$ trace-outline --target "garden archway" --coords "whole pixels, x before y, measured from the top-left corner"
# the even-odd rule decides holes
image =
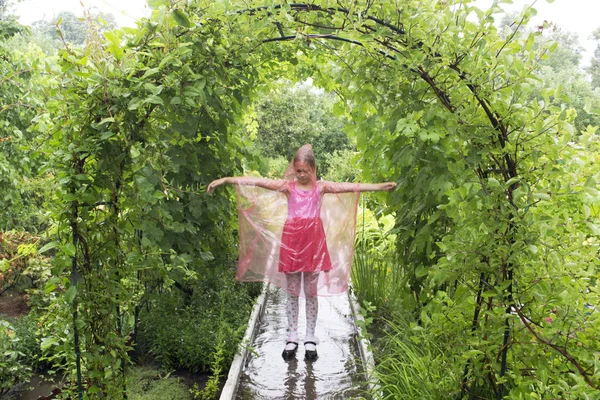
[[[195,273],[190,265],[207,263],[233,242],[223,199],[205,200],[200,191],[212,178],[231,174],[240,167],[245,140],[234,129],[257,90],[280,76],[296,81],[311,77],[315,85],[337,93],[341,100],[338,111],[352,117],[354,134],[365,159],[365,174],[379,180],[383,175],[400,183],[391,208],[396,210],[401,259],[412,289],[404,301],[426,324],[452,316],[455,331],[464,334],[463,351],[471,355],[462,359],[458,391],[482,391],[502,398],[507,377],[517,386],[517,371],[527,363],[509,349],[515,319],[530,327],[520,305],[534,300],[529,292],[515,292],[515,283],[526,288],[537,278],[526,271],[528,248],[538,237],[530,228],[529,209],[552,188],[552,156],[559,132],[569,131],[569,124],[549,99],[553,93],[545,93],[546,103],[535,98],[533,72],[540,52],[533,49],[535,34],[499,36],[492,20],[496,6],[484,13],[465,0],[430,2],[350,2],[345,6],[324,0],[308,4],[283,4],[249,7],[243,2],[230,2],[150,0],[154,15],[136,28],[106,34],[105,44],[90,45],[82,55],[66,49],[61,56],[63,89],[57,88],[49,116],[56,122],[51,147],[57,151],[53,166],[62,178],[56,213],[73,238],[62,237],[63,270],[72,266],[82,279],[73,280],[68,299],[79,312],[87,354],[86,371],[110,367],[119,372],[127,359],[123,318],[133,315],[151,282],[182,279]],[[595,385],[579,360],[549,345],[570,363],[591,387]],[[108,393],[118,393],[120,381],[112,385],[96,381]],[[107,342],[120,357],[102,360]],[[523,12],[519,24],[527,22],[529,11]],[[116,293],[107,300],[93,294]],[[463,304],[459,312],[448,304]]]

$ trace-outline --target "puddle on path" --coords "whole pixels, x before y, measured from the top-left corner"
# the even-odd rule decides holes
[[[44,398],[52,395],[52,391],[59,385],[60,378],[56,377],[53,379],[48,379],[34,373],[29,383],[25,385],[21,388],[21,391],[11,396],[7,396],[9,400],[13,399],[16,400],[37,400],[40,398]]]
[[[252,346],[254,351],[249,353],[247,362],[240,378],[236,400],[283,399],[287,400],[306,399],[366,399],[366,387],[358,345],[356,328],[351,313],[348,297],[344,295],[319,298],[319,312],[316,331],[316,335],[320,340],[318,347],[319,358],[312,362],[304,360],[304,349],[301,343],[294,360],[284,361],[281,355],[285,343],[287,319],[285,314],[286,292],[271,286],[267,296],[265,311],[257,327],[256,337]],[[305,330],[304,300],[300,298],[299,332],[302,340]]]

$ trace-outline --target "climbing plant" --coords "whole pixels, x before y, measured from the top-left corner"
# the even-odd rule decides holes
[[[3,211],[0,215],[0,230],[25,229],[31,232],[42,231],[46,224],[40,208],[45,200],[47,177],[38,175],[43,159],[36,151],[36,138],[29,130],[30,123],[44,103],[36,88],[43,85],[44,77],[40,70],[44,57],[40,50],[35,48],[20,48],[13,42],[17,36],[27,36],[27,29],[11,18],[0,19],[0,103],[0,207]]]
[[[57,226],[54,277],[46,290],[57,292],[62,334],[45,338],[45,349],[59,348],[68,364],[67,374],[82,395],[118,398],[124,391],[124,372],[129,361],[129,333],[136,325],[135,311],[152,288],[184,283],[215,258],[227,259],[233,246],[233,225],[225,196],[205,197],[202,189],[211,179],[240,171],[247,140],[234,128],[259,87],[282,77],[295,81],[311,77],[315,84],[339,96],[335,111],[350,118],[363,160],[365,177],[397,181],[400,187],[388,198],[396,215],[397,248],[410,292],[404,299],[415,319],[414,328],[429,330],[432,340],[443,339],[445,355],[454,362],[444,392],[459,398],[537,398],[546,391],[564,399],[597,392],[600,379],[595,368],[597,314],[592,307],[598,303],[594,246],[560,245],[568,241],[595,239],[597,193],[594,180],[567,182],[564,166],[581,156],[573,147],[572,116],[553,103],[560,90],[544,89],[538,97],[530,95],[538,84],[534,74],[538,61],[548,49],[533,47],[537,33],[499,35],[493,23],[498,3],[485,13],[464,0],[387,2],[322,0],[307,4],[216,1],[149,0],[153,16],[132,28],[107,33],[81,50],[67,48],[59,52],[60,64],[50,70],[55,83],[46,87],[48,113],[39,117],[38,130],[48,138],[45,149],[52,158],[47,169],[59,179],[52,205]],[[543,318],[548,309],[557,311],[550,327]],[[524,25],[533,11],[528,7],[519,18]],[[573,165],[569,172],[578,178],[580,171]]]

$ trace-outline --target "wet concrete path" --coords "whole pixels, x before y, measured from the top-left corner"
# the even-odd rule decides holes
[[[365,379],[359,348],[357,329],[354,323],[348,297],[345,295],[319,298],[319,312],[316,331],[316,335],[320,340],[318,347],[319,358],[312,362],[304,360],[304,349],[301,343],[294,360],[284,361],[281,355],[285,343],[287,319],[285,314],[286,292],[271,285],[267,291],[266,306],[257,326],[255,338],[240,378],[236,396],[237,400],[280,399],[290,400],[295,399],[367,399]],[[305,331],[304,299],[300,298],[299,332],[301,340]]]

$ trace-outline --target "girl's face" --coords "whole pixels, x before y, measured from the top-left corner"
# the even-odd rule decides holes
[[[301,184],[305,185],[310,183],[312,174],[312,170],[311,168],[307,163],[303,162],[297,162],[294,164],[294,168],[297,182]]]

